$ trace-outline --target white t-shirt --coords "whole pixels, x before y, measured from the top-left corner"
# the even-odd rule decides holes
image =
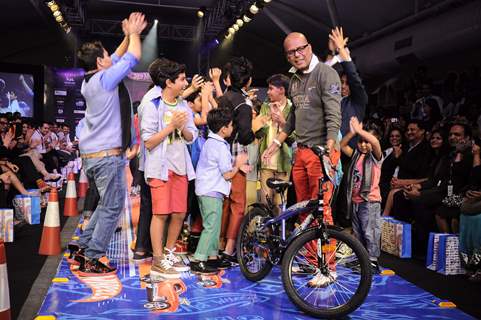
[[[35,130],[31,138],[31,143],[35,143],[39,141],[41,142],[33,149],[42,154],[47,152],[45,148],[43,135],[38,131],[40,130]]]

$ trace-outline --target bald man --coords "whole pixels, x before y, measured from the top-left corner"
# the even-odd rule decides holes
[[[292,66],[290,71],[293,75],[290,82],[289,95],[292,100],[293,106],[282,131],[263,154],[263,160],[267,161],[273,153],[281,147],[287,137],[295,130],[298,148],[292,173],[296,191],[297,202],[316,198],[319,190],[318,182],[322,173],[319,159],[309,147],[316,145],[328,146],[332,158],[336,163],[339,157],[339,151],[334,148],[336,144],[341,124],[341,110],[340,106],[341,94],[341,83],[337,72],[332,68],[320,62],[317,56],[313,54],[311,45],[302,33],[293,32],[284,39],[284,50],[287,59]],[[328,222],[332,223],[330,211],[324,213]]]
[[[293,75],[290,82],[289,95],[293,104],[283,129],[273,141],[263,155],[263,160],[267,163],[274,152],[280,148],[288,136],[295,130],[296,132],[297,149],[292,170],[292,177],[296,192],[296,197],[298,202],[317,198],[319,191],[319,180],[322,175],[320,159],[310,148],[315,145],[323,145],[329,149],[331,161],[336,164],[339,160],[340,152],[334,148],[338,141],[339,132],[341,125],[341,83],[337,72],[332,68],[319,61],[318,57],[313,54],[311,45],[303,34],[295,32],[288,35],[284,41],[284,49],[287,59],[292,66],[290,71]],[[310,287],[326,287],[338,278],[333,265],[328,276],[319,272],[307,282]],[[324,190],[324,221],[328,224],[333,224],[330,206],[333,190],[333,186],[329,181]],[[309,253],[307,259],[316,265],[317,242],[313,241],[306,246]],[[308,214],[302,214],[299,219],[304,220]]]

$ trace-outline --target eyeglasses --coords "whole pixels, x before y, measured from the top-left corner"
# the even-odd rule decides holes
[[[285,52],[285,53],[287,57],[291,57],[295,56],[296,53],[300,54],[304,54],[304,50],[309,46],[309,43],[308,43],[304,45],[291,50]]]

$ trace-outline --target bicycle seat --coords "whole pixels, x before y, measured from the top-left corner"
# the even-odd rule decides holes
[[[285,181],[273,178],[268,178],[270,179],[267,179],[266,183],[268,187],[277,191],[278,192],[282,192],[286,190],[292,183],[288,181]]]

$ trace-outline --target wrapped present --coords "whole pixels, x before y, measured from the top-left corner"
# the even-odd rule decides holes
[[[390,217],[385,217],[382,222],[381,237],[381,250],[385,252],[389,253],[402,258],[411,258],[411,225],[407,223],[394,219]]]
[[[14,231],[13,224],[13,209],[0,209],[0,239],[3,239],[4,242],[13,242]]]
[[[436,233],[432,232],[429,234],[428,247],[426,261],[426,267],[431,270],[435,271],[437,270],[438,262],[439,237],[442,235],[447,235],[444,233]]]
[[[40,215],[41,211],[40,202],[40,195],[32,196],[18,195],[14,198],[13,203],[15,210],[15,216],[17,220],[24,220],[31,225],[40,224]]]
[[[439,236],[439,242],[437,260],[437,272],[446,275],[453,275],[464,274],[465,271],[461,264],[461,260],[459,250],[459,236],[454,234],[444,234]]]
[[[41,195],[40,190],[36,189],[28,189],[27,191],[31,192],[36,194],[34,195],[29,196],[31,200],[31,213],[30,215],[26,217],[27,222],[32,225],[36,224],[40,224],[41,204]]]

